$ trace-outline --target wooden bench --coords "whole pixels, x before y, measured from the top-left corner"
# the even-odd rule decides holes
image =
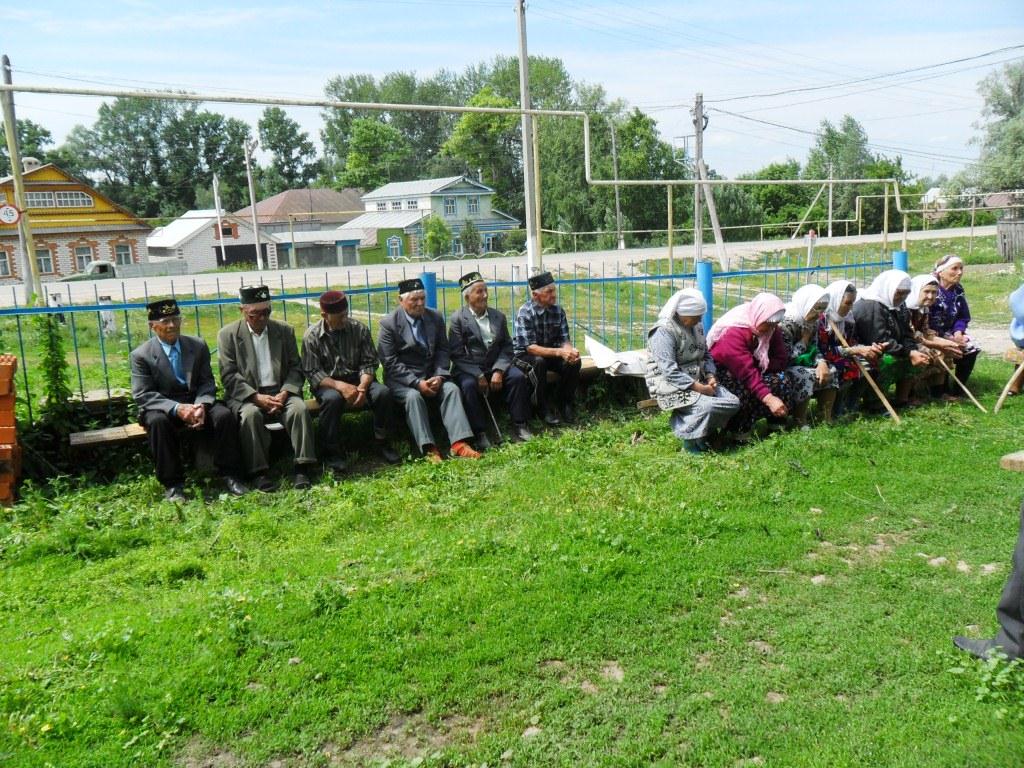
[[[1004,360],[1018,365],[1024,361],[1024,350],[1016,347],[1010,347],[1004,354]]]
[[[70,447],[73,451],[88,448],[104,447],[118,444],[142,441],[146,435],[146,429],[139,423],[130,423],[130,424],[98,429],[72,433],[69,438]],[[304,402],[312,415],[319,413],[320,405],[316,399],[309,399]]]

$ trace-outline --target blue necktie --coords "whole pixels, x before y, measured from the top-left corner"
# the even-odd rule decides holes
[[[416,339],[419,344],[425,347],[427,346],[421,332],[422,319],[415,319],[412,325],[414,338]]]
[[[180,354],[177,346],[171,346],[169,349],[169,358],[175,378],[182,384],[186,384],[186,380],[181,367]]]

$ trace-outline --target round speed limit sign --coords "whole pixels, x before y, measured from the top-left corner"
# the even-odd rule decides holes
[[[0,223],[7,225],[12,225],[17,223],[20,218],[20,211],[14,206],[9,204],[0,205]]]

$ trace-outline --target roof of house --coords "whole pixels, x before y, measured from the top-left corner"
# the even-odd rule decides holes
[[[458,176],[401,182],[392,182],[384,185],[362,196],[363,201],[381,198],[414,196],[435,194],[459,182],[465,182],[476,187],[485,192],[493,192],[493,189],[477,181],[465,176]]]
[[[344,223],[355,217],[365,208],[361,201],[361,191],[350,187],[340,191],[328,188],[308,188],[287,190],[260,201],[256,205],[257,217],[260,223],[287,222],[290,217],[297,220],[313,219],[328,223]],[[251,217],[251,207],[247,206],[235,213],[239,216]]]
[[[366,235],[363,228],[347,226],[317,231],[303,231],[291,233],[281,232],[274,235],[276,241],[282,244],[288,244],[293,241],[297,243],[334,243],[340,241],[362,241]]]
[[[147,248],[164,248],[171,249],[179,247],[184,243],[191,239],[212,222],[216,221],[217,213],[216,209],[205,209],[203,210],[190,210],[165,226],[155,229],[147,238]],[[222,216],[229,216],[225,212]]]
[[[367,212],[347,223],[346,227],[352,228],[375,229],[405,229],[428,217],[432,212],[428,209],[422,210],[386,212]]]

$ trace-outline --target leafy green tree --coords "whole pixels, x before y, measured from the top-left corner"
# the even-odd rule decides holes
[[[452,232],[444,220],[436,215],[432,215],[423,223],[423,234],[424,248],[430,257],[436,259],[449,248],[452,240]]]
[[[834,126],[827,120],[822,121],[817,140],[809,153],[804,172],[804,178],[828,178],[831,164],[833,178],[865,178],[866,169],[876,160],[868,148],[868,137],[862,126],[851,115],[844,115],[838,126]],[[833,189],[833,215],[837,218],[852,218],[855,213],[855,200],[858,194],[865,194],[864,190],[856,185],[836,184]],[[812,217],[820,218],[827,214],[827,203],[820,199]]]
[[[1024,188],[1024,63],[1016,62],[1005,66],[1001,71],[990,75],[980,82],[979,90],[985,101],[983,112],[985,121],[982,125],[983,134],[977,141],[981,149],[980,159],[976,167],[970,170],[976,185],[987,191],[1019,189]]]
[[[762,212],[763,221],[770,223],[792,222],[799,221],[813,198],[815,190],[806,185],[759,185],[746,188]],[[767,180],[797,180],[801,178],[801,167],[799,161],[790,158],[783,162],[770,164],[752,174],[741,176],[747,178]],[[781,234],[782,230],[777,230],[774,234]]]
[[[352,122],[352,133],[344,170],[340,177],[341,186],[370,190],[392,180],[392,169],[399,167],[411,150],[408,144],[397,130],[391,126],[369,118],[359,118]]]
[[[345,108],[323,110],[324,127],[320,135],[325,151],[325,165],[324,170],[325,180],[336,181],[337,177],[344,168],[345,160],[348,154],[353,121],[357,119],[379,119],[380,113],[368,110],[357,110]],[[346,102],[361,102],[368,103],[380,101],[378,84],[372,75],[362,73],[347,76],[331,78],[325,86],[325,94],[328,99]]]
[[[44,163],[52,161],[50,157],[51,153],[47,148],[54,144],[51,131],[31,120],[22,119],[17,121],[16,130],[21,157],[35,157]],[[0,175],[5,176],[11,173],[10,159],[5,140],[0,145]]]
[[[258,124],[261,146],[272,154],[271,164],[264,176],[264,190],[270,195],[289,189],[308,186],[318,174],[319,168],[314,144],[296,121],[292,120],[283,109],[276,107],[267,107]]]
[[[466,254],[476,254],[480,253],[481,245],[481,233],[472,220],[467,219],[463,224],[460,234],[460,241]]]

